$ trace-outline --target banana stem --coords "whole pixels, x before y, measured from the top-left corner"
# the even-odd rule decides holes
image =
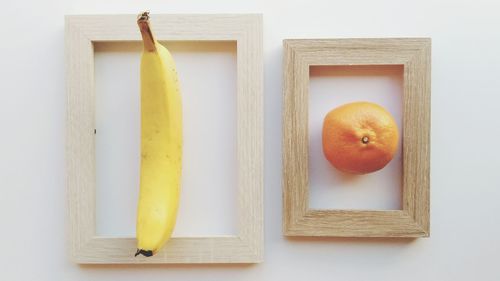
[[[137,23],[139,27],[142,36],[144,47],[144,49],[150,52],[155,52],[156,50],[155,39],[151,30],[151,27],[149,21],[149,12],[146,11],[138,15]]]

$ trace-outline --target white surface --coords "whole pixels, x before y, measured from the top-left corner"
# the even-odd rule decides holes
[[[344,104],[359,101],[366,101],[379,104],[389,111],[396,121],[399,129],[399,135],[402,136],[402,104],[403,82],[403,66],[314,66],[310,68],[309,105],[309,208],[314,209],[353,209],[374,210],[401,209],[402,181],[402,159],[401,155],[402,145],[400,140],[397,152],[392,161],[384,168],[376,172],[364,175],[353,175],[340,172],[333,167],[324,156],[322,146],[322,135],[323,121],[326,114],[335,108]]]
[[[236,42],[209,43],[193,42],[168,42],[164,45],[170,50],[176,61],[183,101],[184,142],[181,199],[177,222],[173,236],[205,236],[237,234],[236,165]],[[135,221],[139,182],[140,136],[140,93],[139,68],[142,43],[100,43],[95,46],[96,100],[96,129],[97,217],[97,231],[98,235],[135,237]]]
[[[142,1],[117,0],[103,1],[35,1],[2,1],[6,20],[0,31],[2,37],[0,99],[0,127],[2,131],[0,142],[0,211],[2,251],[0,262],[1,280],[177,280],[181,281],[198,280],[456,280],[499,280],[498,261],[500,229],[500,187],[500,154],[496,143],[500,136],[500,118],[498,114],[500,99],[500,32],[499,2],[486,0],[470,1],[445,0],[401,1],[390,0],[374,1],[232,1],[228,0]],[[64,175],[65,95],[64,76],[64,14],[115,13],[135,13],[147,8],[156,13],[264,12],[265,100],[265,260],[263,264],[247,266],[195,266],[183,265],[161,266],[79,266],[71,263],[66,257],[66,209]],[[431,238],[415,240],[365,239],[284,239],[281,234],[281,141],[282,39],[308,37],[387,37],[393,36],[429,36],[433,38],[432,69]]]

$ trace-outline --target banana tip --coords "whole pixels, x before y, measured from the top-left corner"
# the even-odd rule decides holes
[[[146,257],[149,257],[153,255],[153,251],[149,250],[137,249],[137,251],[134,256],[136,257],[140,254],[141,254]]]
[[[149,20],[149,11],[143,11],[145,12],[141,12],[137,17],[137,21],[145,21]]]

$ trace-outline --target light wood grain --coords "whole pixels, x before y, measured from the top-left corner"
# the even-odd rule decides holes
[[[221,41],[237,41],[237,137],[238,149],[237,153],[238,169],[238,236],[172,238],[159,253],[152,257],[133,257],[136,249],[135,239],[125,238],[100,237],[96,235],[96,207],[95,144],[94,133],[95,123],[94,58],[93,43],[101,41],[141,41],[141,36],[136,23],[136,15],[78,15],[66,17],[67,115],[66,161],[67,165],[67,188],[69,215],[70,256],[76,263],[252,263],[261,262],[263,255],[263,67],[262,40],[262,15],[152,15],[151,20],[157,39],[167,41],[194,41],[198,40]]]
[[[298,39],[284,40],[284,95],[283,118],[283,230],[285,235],[292,236],[382,237],[428,237],[430,232],[430,184],[429,180],[430,166],[430,74],[431,41],[426,38],[395,38],[393,39]],[[403,209],[385,211],[309,210],[308,173],[308,105],[309,69],[311,65],[389,65],[391,64],[404,65],[403,122]]]

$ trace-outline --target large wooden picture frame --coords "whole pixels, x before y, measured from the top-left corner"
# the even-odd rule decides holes
[[[430,170],[430,78],[431,40],[426,38],[400,39],[302,39],[284,40],[284,96],[283,119],[283,226],[284,234],[288,236],[381,237],[428,237],[430,232],[429,174]],[[402,210],[323,210],[309,209],[308,174],[308,105],[309,68],[315,65],[404,65],[403,120],[403,187]]]
[[[96,235],[96,204],[95,123],[94,54],[93,43],[107,41],[141,41],[141,36],[136,23],[136,15],[95,15],[90,16],[66,16],[67,94],[67,176],[69,219],[70,250],[72,259],[78,263],[256,263],[262,261],[263,251],[263,68],[262,45],[262,15],[154,15],[152,19],[157,40],[180,41],[237,41],[237,154],[238,172],[237,176],[238,226],[238,234],[233,236],[172,238],[159,253],[151,257],[134,257],[136,246],[135,238],[123,238],[101,237]]]

